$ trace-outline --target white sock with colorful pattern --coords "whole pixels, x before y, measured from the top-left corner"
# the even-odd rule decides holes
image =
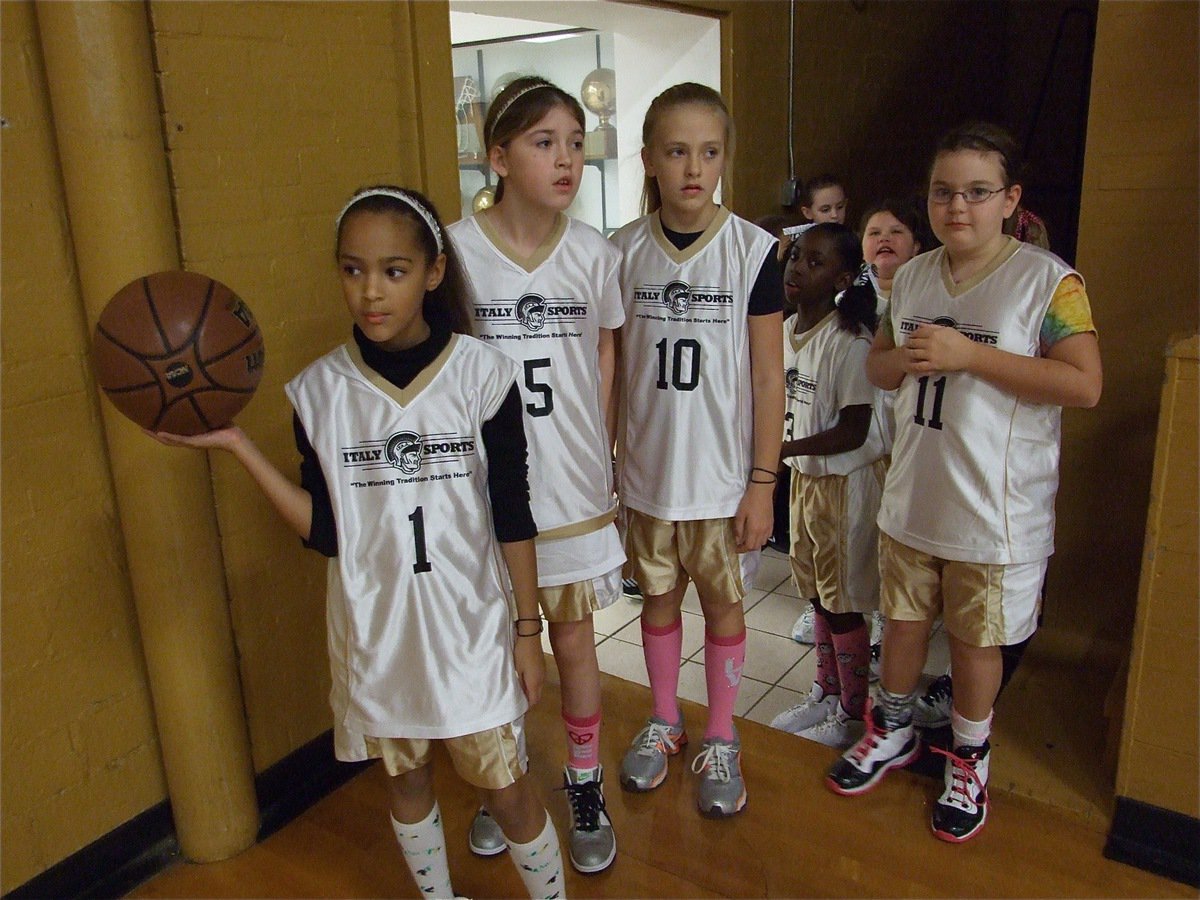
[[[506,837],[511,856],[531,898],[566,898],[562,860],[558,837],[552,821],[547,812],[545,825],[542,831],[533,841],[519,845]]]
[[[419,890],[426,896],[440,898],[453,898],[455,894],[450,879],[440,808],[436,800],[431,811],[421,822],[412,824],[400,823],[391,815],[391,823],[407,865]]]

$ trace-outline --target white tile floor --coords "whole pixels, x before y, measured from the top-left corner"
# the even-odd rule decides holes
[[[814,680],[816,662],[812,647],[791,640],[791,627],[805,605],[798,597],[785,556],[768,548],[763,554],[755,588],[748,593],[745,602],[747,633],[746,659],[735,714],[767,725],[776,714],[801,701]],[[601,670],[615,676],[649,686],[641,646],[640,616],[641,604],[622,597],[613,605],[595,615],[597,654]],[[683,605],[683,639],[679,696],[703,704],[706,700],[703,660],[704,623],[694,586],[688,588]],[[948,646],[939,622],[932,637],[925,672],[931,677],[944,673],[948,662]],[[548,635],[543,632],[543,647],[550,654]]]

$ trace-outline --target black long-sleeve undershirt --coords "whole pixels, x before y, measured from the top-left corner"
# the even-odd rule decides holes
[[[530,510],[526,439],[519,388],[514,384],[494,416],[481,425],[482,440],[488,457],[488,488],[496,537],[500,542],[513,542],[536,537],[537,530]],[[313,504],[312,525],[305,546],[331,557],[338,553],[336,526],[327,482],[319,460],[298,417],[293,415],[296,445],[301,455],[301,486],[311,494]],[[448,331],[436,330],[421,344],[403,351],[386,351],[371,342],[355,327],[354,338],[367,365],[399,388],[404,388],[440,354],[451,338]]]

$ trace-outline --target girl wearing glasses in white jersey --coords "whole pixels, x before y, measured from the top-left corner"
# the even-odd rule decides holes
[[[893,283],[889,315],[878,330],[867,363],[868,376],[880,388],[896,390],[896,435],[880,513],[881,608],[887,618],[877,703],[867,717],[867,734],[831,768],[826,781],[833,791],[849,796],[870,790],[887,771],[911,761],[919,750],[911,714],[933,620],[941,612],[948,633],[953,671],[952,750],[946,753],[945,789],[933,808],[931,827],[937,837],[954,843],[971,839],[986,822],[992,708],[1003,673],[1000,646],[1020,642],[1036,629],[1042,580],[1053,545],[1061,412],[1063,406],[1094,407],[1103,383],[1099,349],[1081,277],[1055,255],[1005,235],[1002,227],[1021,199],[1014,140],[1000,128],[980,122],[954,130],[939,143],[930,172],[928,210],[932,230],[943,246],[900,267]]]

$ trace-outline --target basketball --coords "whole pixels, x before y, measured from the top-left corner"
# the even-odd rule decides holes
[[[195,272],[167,271],[138,278],[118,291],[102,311],[93,335],[93,363],[98,383],[116,408],[135,423],[150,430],[185,435],[195,435],[228,425],[250,400],[261,379],[265,354],[261,333],[247,304],[224,284]]]

